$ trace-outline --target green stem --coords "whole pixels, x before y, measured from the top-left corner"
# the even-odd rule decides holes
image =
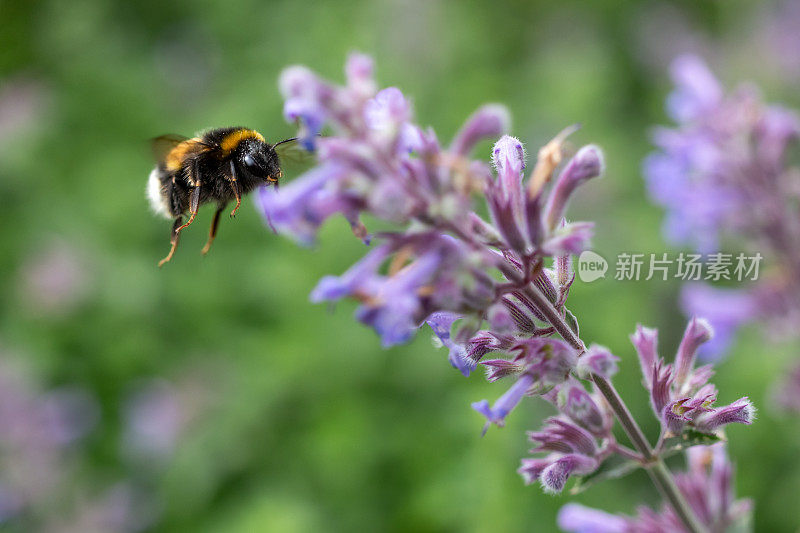
[[[696,533],[702,533],[707,530],[697,519],[688,503],[680,492],[662,458],[654,453],[645,436],[611,382],[603,377],[593,374],[592,379],[608,402],[635,449],[642,455],[645,467],[652,481],[664,499],[668,501],[689,532]]]

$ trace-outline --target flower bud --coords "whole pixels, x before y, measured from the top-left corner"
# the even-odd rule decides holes
[[[588,145],[581,148],[560,174],[553,189],[550,194],[545,213],[547,227],[551,230],[557,228],[563,217],[570,198],[578,186],[590,179],[602,175],[604,164],[601,150],[596,146]]]
[[[523,478],[525,484],[529,485],[538,480],[543,470],[552,463],[551,461],[545,458],[524,458],[521,460],[522,466],[517,471]]]
[[[555,274],[556,282],[558,283],[560,292],[564,290],[565,288],[570,286],[574,278],[573,262],[570,254],[560,255],[555,257]]]
[[[540,445],[530,451],[536,453],[543,451],[553,451],[565,453],[575,452],[590,456],[597,455],[598,449],[594,437],[587,431],[573,424],[558,418],[548,418],[544,428],[538,432],[528,432],[529,440]]]
[[[526,228],[529,241],[535,248],[540,246],[546,232],[543,220],[543,213],[541,192],[534,195],[525,194],[523,198],[523,208]]]
[[[560,388],[557,398],[557,403],[559,410],[575,422],[595,435],[599,436],[606,433],[605,419],[599,407],[595,402],[592,397],[585,389],[581,383],[573,379],[571,379]]]
[[[382,90],[366,103],[364,110],[365,118],[368,126],[375,130],[388,131],[395,134],[399,133],[401,125],[405,123],[410,117],[411,111],[408,102],[400,90],[395,87],[390,87]]]
[[[570,254],[577,255],[590,247],[593,234],[594,223],[590,222],[578,222],[564,225],[551,234],[550,238],[542,244],[542,249],[547,255],[562,256]]]
[[[493,221],[509,247],[522,254],[526,252],[528,245],[525,236],[527,228],[523,228],[523,208],[522,171],[524,167],[524,148],[518,139],[505,135],[495,145],[493,149],[493,161],[497,170],[497,178],[488,182],[486,188],[486,195]]]
[[[534,376],[539,388],[537,392],[543,392],[566,380],[569,374],[575,367],[577,354],[573,348],[563,341],[551,338],[530,338],[518,342],[515,348],[521,351],[520,358],[526,362],[526,372]]]
[[[642,371],[647,388],[650,389],[652,385],[652,377],[653,367],[658,357],[657,347],[658,339],[658,330],[645,327],[640,324],[637,324],[635,333],[630,336],[631,341],[637,352]]]
[[[507,306],[505,300],[494,304],[490,306],[486,313],[486,317],[491,327],[491,330],[501,335],[514,334],[517,330],[517,326],[516,317]]]
[[[455,155],[466,156],[478,142],[486,138],[497,138],[510,128],[510,115],[504,106],[496,104],[489,104],[480,108],[469,117],[456,136],[451,146],[451,150]]]
[[[681,342],[679,346],[674,365],[675,369],[675,383],[678,391],[682,391],[693,368],[696,356],[697,349],[704,343],[710,340],[713,336],[713,330],[710,324],[706,320],[693,317],[688,324]]]
[[[526,153],[523,145],[517,138],[507,135],[503,135],[495,144],[492,151],[492,161],[499,174],[511,169],[524,170],[525,168]]]
[[[588,349],[583,355],[578,358],[577,370],[580,377],[589,378],[592,374],[596,374],[609,380],[618,370],[617,363],[620,360],[610,352],[608,348],[599,345],[593,344]]]
[[[521,373],[525,369],[524,364],[509,360],[503,359],[484,360],[480,364],[485,366],[486,370],[486,379],[490,382],[494,382],[505,377]]]
[[[545,492],[551,493],[560,493],[563,489],[569,477],[574,474],[579,475],[585,475],[590,473],[597,469],[598,463],[595,459],[577,454],[570,454],[563,456],[544,469],[540,475],[540,482]]]
[[[673,367],[670,363],[665,365],[663,359],[658,359],[653,365],[650,374],[650,394],[652,407],[656,416],[661,417],[665,407],[671,400],[671,386],[673,382]]]

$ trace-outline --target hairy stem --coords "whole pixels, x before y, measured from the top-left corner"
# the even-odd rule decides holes
[[[669,503],[688,531],[695,533],[699,533],[707,531],[703,525],[699,523],[688,503],[680,492],[662,458],[654,453],[645,436],[622,399],[610,381],[595,374],[591,378],[608,402],[625,432],[638,452],[642,455],[645,467],[651,479],[661,494]]]
[[[598,389],[607,401],[634,447],[644,459],[646,469],[654,484],[665,499],[669,503],[688,531],[695,533],[705,533],[706,529],[700,523],[686,500],[680,492],[663,460],[655,454],[641,429],[636,422],[626,405],[609,380],[596,374],[591,376]],[[581,353],[585,351],[585,344],[566,322],[561,314],[538,288],[530,284],[525,287],[525,294],[532,299],[542,313],[563,339]]]

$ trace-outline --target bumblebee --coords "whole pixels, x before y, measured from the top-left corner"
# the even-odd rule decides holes
[[[147,196],[155,213],[174,220],[171,232],[169,253],[158,263],[159,267],[171,260],[177,247],[181,231],[193,223],[201,204],[215,203],[217,208],[212,221],[207,242],[202,250],[203,255],[208,252],[216,235],[221,214],[230,201],[236,202],[230,217],[235,215],[241,204],[241,198],[259,186],[272,184],[277,188],[282,172],[279,152],[283,153],[287,147],[296,146],[294,137],[270,145],[258,131],[242,127],[228,127],[208,130],[192,138],[175,135],[166,135],[153,139],[153,148],[157,163],[149,176],[147,187]],[[183,222],[185,215],[189,219]]]

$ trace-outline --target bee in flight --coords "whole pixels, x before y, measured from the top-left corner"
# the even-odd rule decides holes
[[[229,202],[236,202],[230,214],[232,218],[240,207],[242,197],[260,185],[273,185],[277,188],[282,173],[279,154],[284,155],[288,147],[297,146],[293,137],[270,145],[261,134],[254,130],[242,127],[210,129],[191,138],[174,135],[165,135],[152,140],[157,163],[148,178],[147,195],[154,211],[158,214],[174,220],[170,239],[171,247],[169,253],[159,263],[159,267],[171,260],[178,244],[180,233],[195,220],[200,204],[215,203],[217,208],[213,218],[207,242],[202,250],[203,255],[208,252],[216,235],[220,217]],[[183,222],[185,215],[189,219]]]

